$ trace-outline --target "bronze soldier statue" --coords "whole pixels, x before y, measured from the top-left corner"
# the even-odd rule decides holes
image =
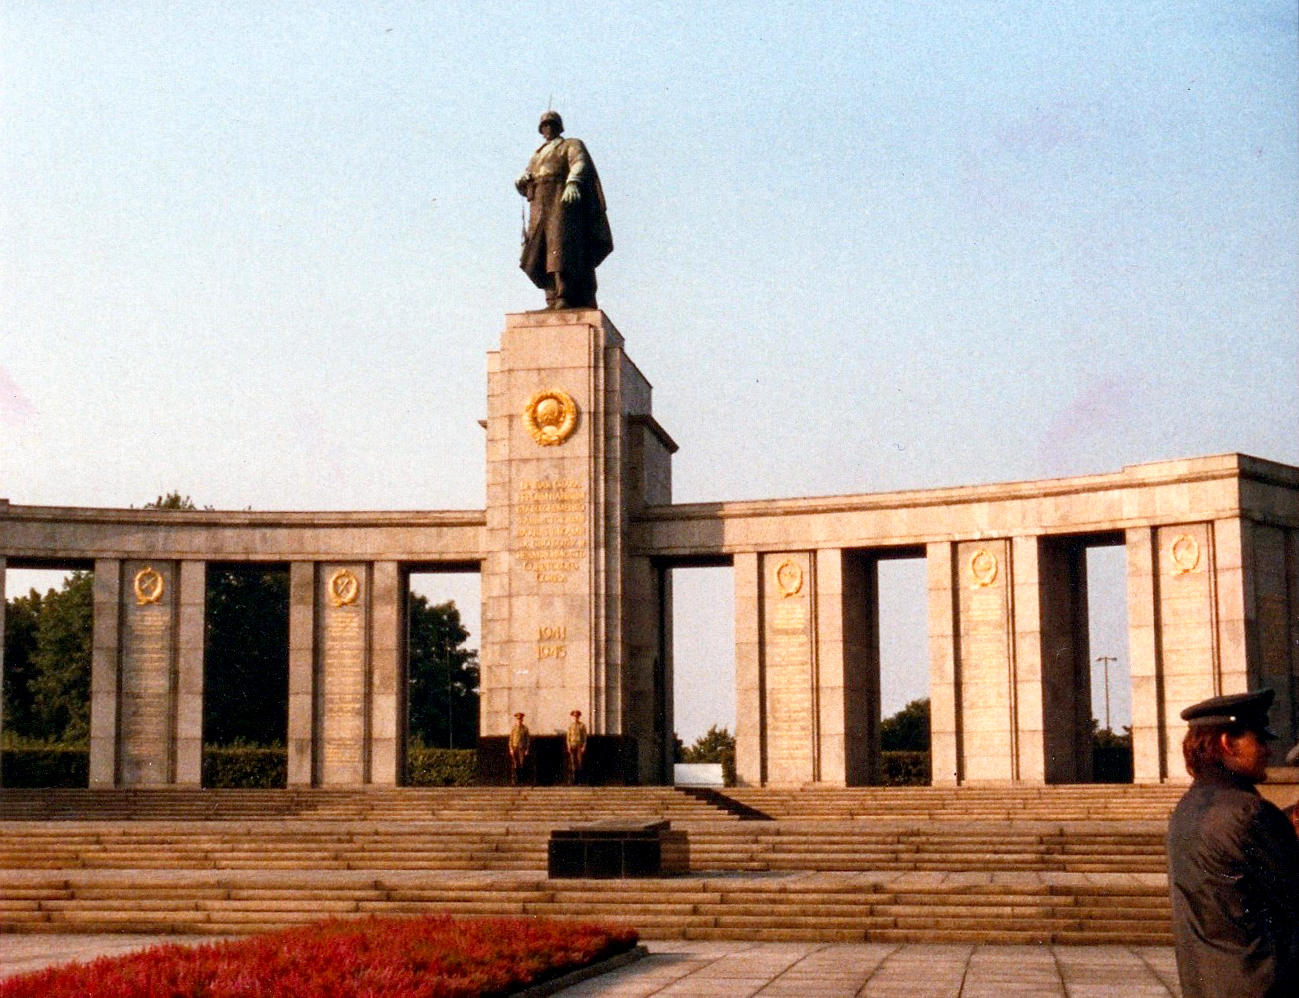
[[[524,173],[516,180],[516,188],[529,202],[529,218],[525,232],[520,266],[536,286],[545,290],[547,309],[596,308],[596,268],[614,249],[598,174],[582,141],[563,137],[563,122],[558,112],[548,111],[541,116],[539,130],[544,140],[532,156]]]

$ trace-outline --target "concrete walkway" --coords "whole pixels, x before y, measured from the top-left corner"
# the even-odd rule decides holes
[[[1171,948],[1121,947],[928,945],[648,941],[650,956],[626,967],[568,988],[558,994],[565,998],[901,998],[1175,998],[1181,998]],[[214,937],[114,935],[0,935],[0,978],[56,963],[118,954],[163,942],[202,943]]]

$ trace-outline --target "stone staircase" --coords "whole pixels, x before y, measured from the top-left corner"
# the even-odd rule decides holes
[[[988,789],[727,790],[727,795],[775,820],[739,820],[733,810],[668,788],[519,788],[251,791],[150,790],[0,792],[0,931],[52,932],[125,931],[216,933],[251,931],[334,915],[437,911],[609,918],[633,924],[647,937],[1166,944],[1171,940],[1164,869],[1163,820],[1179,793],[1174,787]],[[634,881],[548,880],[544,874],[550,829],[610,817],[666,817],[689,835],[690,875]]]

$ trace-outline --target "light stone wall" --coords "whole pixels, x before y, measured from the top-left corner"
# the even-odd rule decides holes
[[[955,578],[957,611],[956,654],[960,679],[958,704],[963,740],[963,781],[972,783],[1020,780],[1016,710],[1017,685],[1014,670],[1014,634],[1010,595],[1012,580],[1009,541],[999,539],[957,543],[955,551]]]
[[[773,785],[798,785],[819,780],[819,680],[816,642],[816,565],[810,552],[777,552],[761,556],[762,590],[761,618],[762,622],[761,665],[765,689],[765,731],[766,781]]]
[[[353,785],[371,782],[368,752],[371,704],[370,615],[373,580],[367,565],[360,563],[323,563],[317,566],[315,615],[317,625],[315,670],[319,752],[318,769],[321,785]]]
[[[1157,578],[1158,662],[1164,715],[1163,750],[1165,769],[1161,778],[1174,781],[1187,779],[1180,748],[1185,729],[1177,716],[1182,709],[1207,697],[1244,691],[1246,687],[1243,663],[1232,669],[1231,681],[1226,683],[1220,660],[1218,602],[1214,589],[1215,531],[1213,523],[1194,523],[1158,528],[1155,532]]]
[[[169,561],[126,560],[122,564],[121,588],[127,596],[121,602],[122,615],[118,713],[118,783],[125,786],[165,785],[173,782],[176,774],[177,644],[179,593],[177,564]],[[149,584],[151,579],[162,580],[154,598],[155,584]]]

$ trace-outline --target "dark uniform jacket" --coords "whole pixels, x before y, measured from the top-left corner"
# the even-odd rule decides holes
[[[1251,782],[1228,771],[1197,777],[1170,817],[1167,840],[1170,887],[1177,964],[1184,998],[1293,998],[1299,994],[1299,837],[1280,809],[1262,799]]]

